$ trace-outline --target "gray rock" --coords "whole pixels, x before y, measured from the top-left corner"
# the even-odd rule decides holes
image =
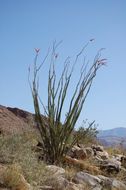
[[[73,158],[79,159],[83,159],[82,160],[86,158],[87,158],[87,153],[85,149],[86,148],[81,148],[77,146],[74,146],[70,152],[69,151],[69,156]]]
[[[57,186],[58,189],[63,190],[66,188],[69,183],[70,182],[66,179],[65,178],[65,170],[63,168],[53,165],[50,165],[46,166],[47,173],[48,171],[50,176],[51,174],[50,180],[52,181],[50,182],[52,187],[55,186]]]
[[[78,184],[81,184],[86,183],[90,185],[95,187],[99,184],[101,183],[101,179],[100,179],[96,176],[94,176],[84,172],[78,172],[74,178],[73,181]]]
[[[118,180],[111,178],[100,175],[98,176],[102,181],[102,183],[103,189],[108,190],[110,190],[114,188],[117,190],[126,190],[126,185],[122,182]]]
[[[103,152],[104,151],[104,147],[99,145],[92,145],[92,149],[96,151],[100,151]]]
[[[92,190],[110,190],[114,189],[119,190],[126,190],[126,185],[122,182],[113,178],[106,177],[101,175],[95,176],[89,174],[84,172],[78,172],[74,178],[73,181],[78,184],[85,184],[85,183],[89,185],[90,186]]]
[[[112,181],[112,187],[114,187],[119,190],[126,190],[126,185],[122,182],[119,181],[115,179]]]
[[[85,148],[87,155],[87,157],[93,157],[94,156],[94,152],[92,148],[90,147],[86,147],[88,148]]]
[[[109,160],[105,160],[101,163],[100,164],[100,168],[103,170],[107,171],[109,173],[118,173],[121,169],[121,162],[118,161],[114,159],[107,159]]]
[[[64,176],[65,174],[65,170],[63,168],[53,165],[48,165],[47,167],[46,165],[46,170],[52,174],[55,175],[60,176]]]
[[[93,162],[94,160],[94,163],[98,164],[98,165],[103,163],[104,161],[104,160],[97,156],[95,156]]]
[[[119,154],[115,154],[112,158],[118,160],[116,161],[120,161],[121,163],[121,159],[123,155]]]
[[[59,176],[58,178],[58,175],[55,179],[55,183],[54,186],[57,186],[57,189],[63,190],[68,186],[69,182],[68,180],[63,177]]]
[[[96,156],[104,160],[109,159],[109,155],[107,151],[96,151]]]

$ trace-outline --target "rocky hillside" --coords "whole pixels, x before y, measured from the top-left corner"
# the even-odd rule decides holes
[[[18,108],[13,108],[7,107],[0,105],[0,133],[3,134],[10,134],[21,133],[28,130],[34,129],[35,127],[34,114],[32,114],[26,111],[22,110]]]
[[[36,144],[33,143],[30,145],[31,136],[27,142],[24,136],[17,136],[8,138],[0,138],[0,189],[3,190],[40,190],[126,190],[126,156],[119,154],[110,154],[105,150],[103,146],[95,145],[88,147],[81,145],[75,145],[68,154],[64,158],[64,163],[61,167],[54,165],[48,165],[43,162],[40,157],[39,154],[41,150],[37,149]]]
[[[65,190],[126,190],[126,151],[122,149],[107,149],[103,146],[99,145],[98,143],[90,145],[82,144],[77,144],[73,146],[67,154],[63,157],[62,165],[58,166],[54,165],[49,165],[44,162],[44,158],[42,148],[39,144],[40,144],[38,136],[34,135],[33,130],[36,130],[34,114],[28,112],[17,108],[12,108],[8,107],[0,106],[0,171],[0,190]],[[29,133],[22,133],[26,131]]]

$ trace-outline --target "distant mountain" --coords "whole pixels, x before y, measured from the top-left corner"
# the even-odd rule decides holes
[[[98,138],[99,137],[113,136],[118,137],[126,137],[126,128],[122,127],[120,127],[118,128],[111,129],[105,130],[99,130]]]
[[[113,146],[124,145],[122,146],[126,147],[126,128],[122,127],[120,127],[118,128],[111,129],[105,130],[99,130],[99,132],[97,136],[99,141],[101,141],[99,142],[106,146]]]

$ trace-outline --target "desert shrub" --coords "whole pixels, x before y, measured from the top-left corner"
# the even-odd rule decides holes
[[[87,123],[87,121],[84,121],[82,126],[77,130],[74,132],[73,136],[74,136],[76,137],[73,137],[77,139],[77,143],[80,144],[91,144],[95,142],[96,142],[97,134],[98,134],[97,127],[94,122],[94,121],[90,123]]]
[[[33,75],[32,84],[29,79],[29,81],[32,94],[35,112],[35,115],[37,126],[41,135],[41,141],[43,152],[44,150],[45,160],[48,162],[57,164],[62,161],[63,155],[65,155],[68,150],[67,145],[69,141],[70,136],[74,129],[76,123],[82,110],[84,103],[89,92],[94,78],[95,78],[97,72],[101,66],[105,64],[106,59],[101,59],[101,49],[97,54],[94,59],[93,63],[89,65],[89,62],[84,61],[83,60],[79,78],[75,85],[75,89],[70,97],[68,97],[68,91],[74,72],[79,61],[83,59],[84,55],[84,51],[89,43],[86,44],[82,49],[76,56],[73,64],[71,64],[71,60],[69,56],[64,62],[64,65],[60,76],[58,79],[59,73],[56,72],[56,67],[55,62],[57,62],[59,57],[57,51],[58,44],[54,43],[51,51],[49,51],[44,59],[40,65],[37,65],[37,61],[39,53],[39,49],[35,49],[36,53],[34,62]],[[38,73],[42,67],[46,60],[46,58],[51,54],[51,59],[49,68],[48,73],[48,86],[42,89],[47,90],[48,96],[47,105],[45,105],[39,95],[38,89],[39,85],[38,80]],[[63,109],[66,102],[66,98],[69,98],[69,105],[67,105],[68,110],[66,115],[64,115]],[[42,117],[40,109],[40,104],[42,105],[45,117]],[[69,147],[70,148],[77,142],[74,138]]]

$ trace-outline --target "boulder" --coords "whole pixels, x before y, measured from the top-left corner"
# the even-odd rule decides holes
[[[118,190],[126,190],[126,185],[122,182],[119,181],[115,179],[112,181],[112,188],[116,188]]]
[[[49,165],[45,167],[47,171],[54,175],[59,176],[65,176],[65,170],[63,168],[53,165]]]
[[[92,145],[92,149],[96,151],[100,151],[103,152],[104,151],[104,147],[100,145]]]
[[[67,179],[65,179],[65,170],[63,168],[53,165],[50,165],[46,166],[47,173],[48,171],[49,173],[49,174],[52,188],[53,186],[57,186],[58,189],[63,190],[66,188],[69,183]]]
[[[118,173],[121,169],[121,162],[118,161],[114,159],[110,159],[103,161],[100,165],[100,167],[101,169],[106,171],[108,173]]]
[[[125,169],[126,167],[126,156],[125,155],[117,154],[113,156],[113,160],[114,159],[118,161],[122,163],[121,164]]]
[[[87,147],[85,148],[87,155],[87,157],[93,157],[94,156],[94,152],[92,148],[91,147]]]
[[[110,190],[108,189],[112,190],[110,189],[122,190],[126,190],[126,185],[122,182],[118,180],[111,178],[100,175],[98,176],[102,181],[102,183],[103,189]]]
[[[101,158],[97,156],[94,157],[94,162],[99,164],[104,162],[105,161]]]
[[[101,179],[96,176],[94,176],[84,172],[78,172],[73,179],[74,182],[78,184],[81,184],[85,183],[93,187],[99,186],[100,188]]]
[[[104,160],[109,159],[109,155],[107,151],[96,151],[96,156]]]
[[[117,159],[116,160],[121,162],[121,158],[124,156],[120,154],[114,154],[116,155],[112,156],[113,159]]]
[[[87,154],[85,149],[81,148],[78,150],[76,150],[75,155],[76,155],[75,158],[80,159],[82,160],[87,158]]]
[[[82,160],[87,158],[87,153],[85,149],[83,148],[77,147],[79,146],[74,146],[69,154],[69,156],[73,157],[71,158],[81,159]]]
[[[65,180],[65,177],[59,176],[55,176],[54,182],[54,186],[58,187],[56,188],[62,190],[66,189],[67,185],[68,187],[69,182],[66,178]],[[54,176],[53,175],[53,177],[54,177]],[[53,183],[53,182],[52,181],[52,183]]]
[[[102,176],[103,175],[94,176],[84,172],[78,172],[75,176],[73,180],[75,183],[80,184],[85,184],[85,183],[89,185],[89,187],[93,190],[126,190],[126,185],[122,182],[113,178]]]

